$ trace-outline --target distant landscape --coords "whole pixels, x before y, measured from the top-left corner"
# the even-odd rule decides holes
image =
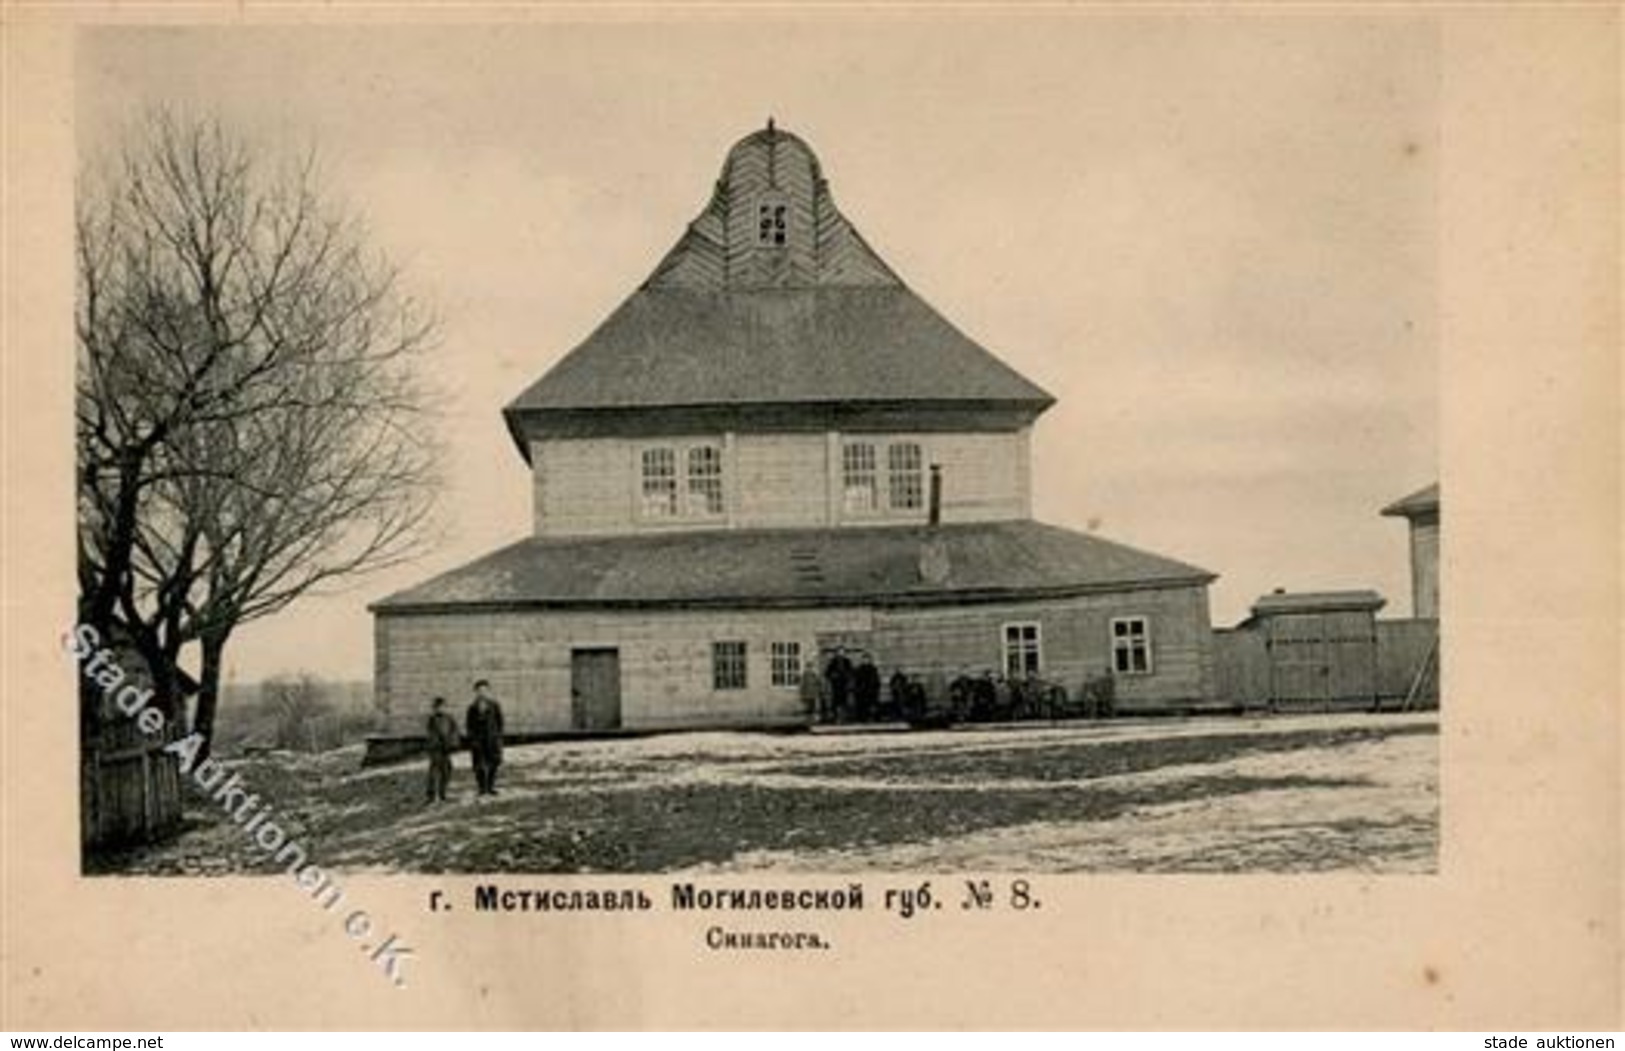
[[[277,750],[309,753],[326,752],[363,741],[379,724],[370,680],[329,681],[309,674],[285,674],[254,683],[224,685],[213,746],[218,754],[230,758]]]

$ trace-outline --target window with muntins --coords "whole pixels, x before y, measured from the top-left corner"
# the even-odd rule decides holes
[[[662,518],[675,516],[678,510],[677,497],[676,454],[670,447],[643,449],[642,456],[641,486],[642,496],[641,512],[645,518]]]
[[[710,516],[721,515],[724,510],[723,472],[721,451],[717,446],[705,445],[690,447],[687,452],[688,514],[698,516]]]
[[[743,641],[730,641],[716,641],[712,645],[713,685],[714,690],[738,690],[747,688],[747,644]]]
[[[916,511],[924,507],[923,452],[920,443],[903,441],[886,444],[869,441],[849,441],[842,446],[842,508],[849,514],[867,514],[884,510],[898,512]]]
[[[759,246],[776,248],[785,246],[787,242],[788,224],[788,206],[783,200],[770,199],[759,202],[758,213],[757,242]]]
[[[1007,676],[1013,678],[1027,677],[1039,674],[1042,664],[1041,630],[1039,624],[1030,622],[1004,625],[1004,641],[1005,671]]]
[[[802,664],[800,643],[793,641],[788,642],[772,642],[770,649],[770,664],[771,684],[775,686],[796,686],[800,685]]]
[[[849,442],[844,445],[842,461],[843,477],[844,509],[851,513],[871,512],[877,509],[876,446],[871,442]]]
[[[643,519],[714,518],[725,513],[725,486],[722,451],[719,445],[711,443],[693,444],[678,443],[644,448],[641,453],[640,512]]]
[[[1115,618],[1111,621],[1111,637],[1113,657],[1113,668],[1116,673],[1130,675],[1151,673],[1153,669],[1148,619],[1142,616]]]
[[[923,507],[922,458],[921,446],[916,443],[892,443],[888,448],[888,498],[890,508],[894,510],[911,510]]]

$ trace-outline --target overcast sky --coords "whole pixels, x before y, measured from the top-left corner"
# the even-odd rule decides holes
[[[273,152],[317,146],[330,193],[364,216],[371,236],[445,319],[433,364],[443,388],[452,480],[441,509],[446,540],[420,562],[300,604],[239,634],[227,662],[238,682],[296,668],[348,679],[372,674],[370,601],[522,536],[530,527],[529,477],[502,424],[499,408],[578,342],[641,282],[706,202],[729,146],[773,116],[817,151],[838,206],[905,281],[959,327],[1060,399],[1034,430],[1036,516],[1200,565],[1221,575],[1212,591],[1214,624],[1230,625],[1267,589],[1376,587],[1397,616],[1410,612],[1405,526],[1378,509],[1437,477],[1436,224],[1438,42],[1429,21],[1386,12],[1359,19],[1285,15],[859,15],[794,19],[718,17],[679,23],[335,28],[96,29],[81,36],[76,85],[81,149],[112,142],[130,119],[154,104],[214,115]]]

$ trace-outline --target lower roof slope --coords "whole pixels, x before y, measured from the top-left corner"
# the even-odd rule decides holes
[[[961,332],[906,287],[895,286],[701,291],[682,289],[638,290],[595,331],[507,407],[508,415],[557,410],[846,402],[962,401],[1021,405],[1036,413],[1053,404],[1053,398]]]
[[[1200,568],[1078,532],[1026,520],[940,526],[707,531],[606,538],[527,538],[372,605],[381,613],[519,608],[780,607],[878,604],[926,604],[1058,596],[1159,586],[1204,585],[1216,576]]]

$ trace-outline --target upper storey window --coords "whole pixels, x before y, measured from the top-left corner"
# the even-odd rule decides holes
[[[724,507],[722,457],[720,449],[713,445],[697,445],[687,449],[688,511],[689,515],[704,516],[722,515]]]
[[[917,509],[923,506],[922,489],[922,456],[920,444],[915,443],[893,443],[888,448],[888,496],[891,508],[896,510]]]
[[[789,219],[787,202],[783,198],[776,195],[770,195],[761,199],[758,206],[757,246],[772,248],[781,248],[787,244]]]
[[[641,516],[646,519],[680,518],[712,518],[722,516],[725,510],[723,460],[721,448],[711,442],[647,447],[641,451]]]
[[[642,502],[641,507],[643,518],[673,517],[678,512],[675,451],[668,447],[644,449],[642,453]]]
[[[852,513],[872,512],[878,509],[878,496],[876,472],[876,446],[871,442],[849,442],[844,445],[842,458],[844,506],[845,511]]]
[[[922,448],[916,442],[897,442],[886,444],[862,441],[844,443],[842,461],[843,505],[846,512],[856,514],[883,511],[913,511],[923,507]],[[886,468],[883,476],[880,468],[882,461]]]

